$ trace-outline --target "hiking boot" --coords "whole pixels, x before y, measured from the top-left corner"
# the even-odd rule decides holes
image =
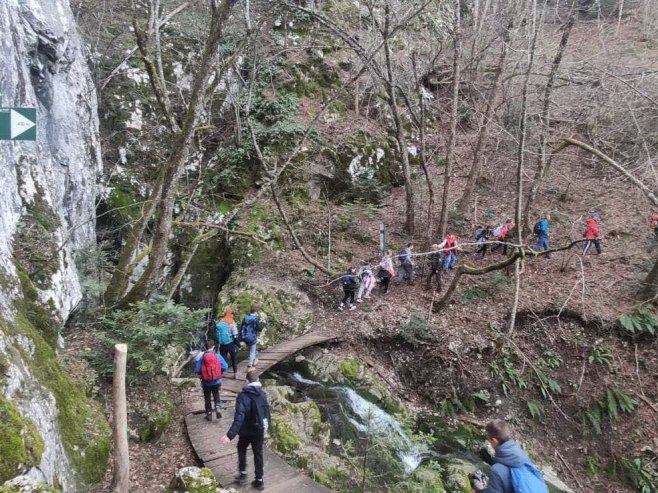
[[[244,484],[246,482],[247,478],[247,474],[241,472],[235,476],[235,481],[240,484]]]
[[[368,294],[367,294],[363,297],[366,299],[370,299],[372,297]]]
[[[217,419],[218,419],[222,418],[222,414],[220,409],[218,407],[215,412],[216,418]]]
[[[206,413],[205,419],[208,421],[212,421],[212,413]]]
[[[259,479],[255,479],[251,484],[255,489],[259,490],[263,490],[265,489],[264,482],[262,479],[258,480]]]
[[[356,305],[350,305],[349,308],[350,311],[356,309]]]
[[[343,311],[344,309],[344,304],[342,303],[338,306],[338,310]]]
[[[360,298],[359,298],[355,301],[358,303],[362,303],[364,301]]]

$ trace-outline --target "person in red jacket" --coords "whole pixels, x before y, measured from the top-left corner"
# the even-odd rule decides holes
[[[599,216],[598,213],[592,213],[591,217],[585,220],[586,230],[583,236],[587,240],[584,245],[583,250],[583,257],[587,254],[593,243],[594,244],[597,254],[601,254],[602,250],[600,240],[601,235],[600,232],[598,221]]]
[[[656,213],[655,213],[650,216],[649,223],[649,228],[653,231],[654,235],[654,239],[658,240],[658,214]]]

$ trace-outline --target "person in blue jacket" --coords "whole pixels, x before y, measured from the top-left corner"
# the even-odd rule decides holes
[[[535,244],[534,250],[538,251],[542,251],[549,250],[549,229],[551,216],[547,212],[542,218],[535,226],[535,232],[538,237],[538,242],[536,246]],[[551,258],[550,254],[546,254],[545,257],[547,258]]]
[[[479,479],[473,480],[473,486],[476,491],[484,493],[514,493],[510,468],[521,468],[528,464],[536,468],[527,455],[516,441],[512,440],[512,432],[507,422],[499,419],[492,421],[486,425],[485,430],[488,440],[495,450],[495,457],[491,458],[493,462],[488,484],[485,485],[483,481]],[[542,483],[544,479],[539,479]]]
[[[215,352],[215,341],[209,338],[206,343],[206,350],[198,354],[195,360],[195,373],[200,375],[204,396],[206,419],[212,422],[212,407],[211,396],[214,401],[216,417],[218,419],[222,417],[221,410],[220,393],[223,371],[228,370],[228,365],[224,358]]]

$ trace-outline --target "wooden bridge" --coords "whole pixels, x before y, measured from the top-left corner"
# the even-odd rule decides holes
[[[221,419],[208,422],[205,418],[203,394],[199,385],[188,395],[188,404],[192,410],[185,418],[188,436],[197,455],[206,467],[212,470],[221,486],[234,488],[239,491],[254,491],[250,484],[253,479],[253,456],[250,449],[247,454],[248,470],[248,480],[244,486],[235,482],[234,477],[237,473],[237,437],[229,444],[221,444],[220,439],[226,434],[233,420],[235,398],[245,384],[247,363],[243,361],[238,366],[238,371],[235,379],[230,371],[224,379],[221,390],[221,398],[224,402]],[[292,467],[265,447],[264,451],[265,469],[264,476],[266,491],[274,493],[289,493],[294,492],[323,493],[332,491]],[[312,332],[258,353],[257,369],[262,373],[281,361],[305,348],[332,340],[337,336],[321,332]]]

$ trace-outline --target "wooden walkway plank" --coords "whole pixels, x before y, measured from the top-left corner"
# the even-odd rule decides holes
[[[225,435],[233,420],[234,404],[235,399],[245,384],[247,366],[246,361],[239,362],[236,378],[224,377],[221,390],[221,399],[224,404],[222,411],[223,417],[209,422],[205,419],[203,395],[199,387],[188,394],[188,406],[194,410],[185,417],[188,436],[197,455],[206,467],[212,470],[219,483],[225,487],[230,487],[240,491],[254,491],[250,484],[253,477],[253,453],[248,451],[247,460],[249,471],[249,479],[244,486],[236,483],[234,477],[237,472],[237,439],[227,445],[220,443],[220,439]],[[266,491],[273,493],[328,493],[330,490],[292,467],[277,455],[270,451],[266,445],[264,449]],[[257,367],[260,373],[266,371],[281,361],[305,348],[335,339],[335,335],[319,332],[312,332],[292,340],[280,344],[259,353]]]

